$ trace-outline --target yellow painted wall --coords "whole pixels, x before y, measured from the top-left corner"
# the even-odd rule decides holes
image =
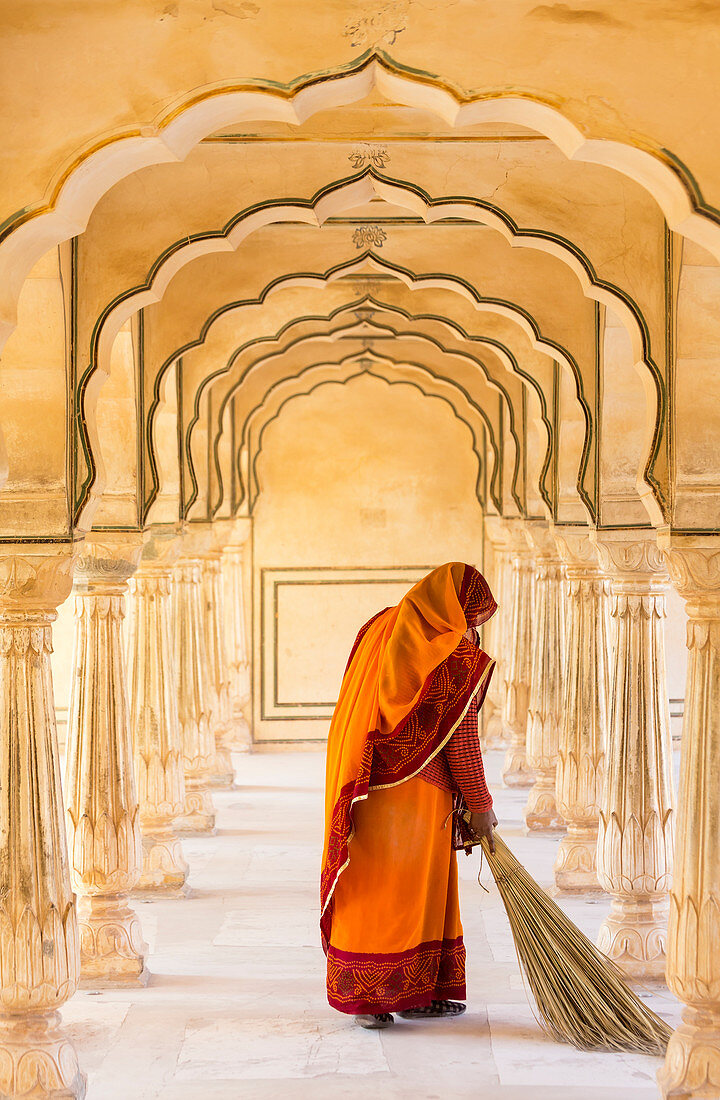
[[[364,375],[342,386],[331,384],[289,402],[265,432],[259,466],[261,490],[253,526],[253,649],[256,741],[323,739],[347,657],[357,630],[373,613],[396,601],[426,569],[448,560],[482,561],[482,511],[474,492],[478,469],[468,429],[441,400],[426,397],[410,385],[392,385]]]

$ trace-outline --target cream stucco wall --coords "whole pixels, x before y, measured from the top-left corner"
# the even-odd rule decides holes
[[[256,740],[265,741],[325,738],[331,707],[318,705],[332,703],[357,629],[376,611],[396,601],[425,569],[450,559],[482,563],[482,512],[474,492],[478,470],[469,430],[443,401],[426,397],[408,384],[391,386],[382,380],[362,375],[343,386],[326,384],[307,397],[290,401],[266,431],[259,463],[260,495],[253,524],[253,633]]]

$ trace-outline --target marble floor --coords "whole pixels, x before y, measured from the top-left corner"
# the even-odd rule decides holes
[[[317,879],[322,827],[323,756],[317,752],[237,756],[237,789],[216,793],[218,835],[183,842],[191,868],[191,895],[185,900],[136,903],[150,951],[151,978],[146,989],[78,993],[62,1012],[66,1028],[75,1041],[89,1081],[88,1100],[229,1100],[233,1098],[310,1098],[318,1100],[374,1096],[381,1100],[649,1100],[658,1096],[654,1077],[660,1061],[646,1056],[584,1054],[545,1039],[528,1006],[505,915],[487,869],[482,873],[489,894],[476,884],[479,856],[461,857],[461,900],[468,956],[469,1005],[466,1015],[454,1021],[399,1022],[386,1032],[366,1032],[328,1007],[324,995],[324,959],[318,940]],[[556,840],[526,836],[520,820],[525,793],[504,790],[497,785],[502,755],[489,752],[486,763],[504,836],[541,884],[549,884]],[[608,906],[605,901],[570,899],[563,905],[585,932],[594,935]],[[673,1022],[679,1019],[678,1004],[665,989],[647,995],[657,1010]]]

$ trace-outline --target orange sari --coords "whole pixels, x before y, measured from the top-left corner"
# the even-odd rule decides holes
[[[398,605],[381,612],[361,629],[350,656],[329,733],[326,781],[326,825],[321,882],[321,933],[328,960],[328,1002],[347,1013],[384,1012],[419,1006],[438,998],[463,997],[465,956],[457,895],[457,869],[450,828],[442,828],[452,810],[452,795],[418,778],[424,766],[443,748],[463,718],[473,698],[484,699],[494,665],[488,655],[462,638],[469,625],[480,625],[492,616],[497,606],[482,575],[470,566],[452,562],[435,570],[415,586]]]

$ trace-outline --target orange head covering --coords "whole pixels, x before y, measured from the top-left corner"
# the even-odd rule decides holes
[[[447,738],[447,723],[441,724],[424,738],[422,721],[417,722],[425,696],[441,666],[447,671],[449,657],[460,657],[447,681],[443,703],[452,729],[452,717],[463,713],[484,675],[486,683],[493,664],[487,656],[462,638],[468,626],[479,626],[493,615],[498,607],[483,576],[473,566],[451,562],[436,569],[418,582],[396,606],[383,610],[361,629],[350,656],[329,731],[326,776],[326,826],[321,893],[323,910],[327,908],[335,884],[345,865],[352,828],[351,812],[353,803],[367,796],[375,746],[387,763],[395,744],[407,746],[407,733],[412,727],[413,745],[407,754],[415,768],[395,769],[396,782],[402,782],[421,769]]]

